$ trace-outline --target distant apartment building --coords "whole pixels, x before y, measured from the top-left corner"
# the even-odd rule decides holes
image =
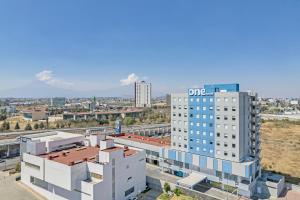
[[[48,112],[42,109],[35,109],[33,110],[26,110],[22,111],[23,115],[23,117],[25,120],[32,121],[46,120],[48,117]]]
[[[170,107],[171,105],[171,96],[172,95],[168,94],[166,96],[166,106]]]
[[[64,97],[54,97],[52,98],[51,99],[51,104],[50,102],[51,107],[64,107],[66,102],[66,98]]]
[[[135,82],[134,86],[135,100],[135,107],[151,107],[151,92],[152,94],[151,87],[151,83],[147,83],[144,81],[140,81],[142,82]]]
[[[67,199],[74,200],[78,199],[93,200],[99,199],[112,200],[126,200],[134,198],[145,189],[146,185],[145,160],[145,151],[114,144],[113,140],[107,139],[102,135],[93,135],[85,136],[78,134],[59,132],[56,133],[30,139],[23,144],[25,151],[23,154],[21,165],[21,181],[32,189],[48,199],[52,199],[63,200]]]

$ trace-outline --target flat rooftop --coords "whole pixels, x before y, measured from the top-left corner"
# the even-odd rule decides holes
[[[132,134],[128,134],[122,133],[124,134],[116,135],[110,135],[113,137],[124,139],[136,142],[143,143],[160,147],[163,147],[170,146],[170,141],[166,139],[156,138],[144,136],[136,135]]]
[[[84,137],[83,135],[79,134],[70,133],[66,132],[54,131],[53,132],[45,133],[39,137],[32,137],[32,139],[33,141],[38,140],[42,141],[40,142],[42,142],[46,141],[44,142],[59,140],[72,138],[77,137]]]
[[[95,162],[96,158],[99,153],[100,149],[99,147],[89,147],[83,146],[81,147],[77,147],[65,150],[48,153],[49,154],[40,155],[40,157],[70,166],[87,161],[91,162]],[[111,152],[119,150],[124,149],[124,157],[128,157],[137,153],[137,151],[132,149],[125,148],[114,146],[116,147],[109,148],[101,151],[107,152]]]

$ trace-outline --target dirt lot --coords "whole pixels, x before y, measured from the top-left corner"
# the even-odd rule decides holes
[[[300,181],[300,122],[278,121],[268,121],[263,123],[262,122],[261,133],[261,142],[262,154],[261,152],[263,169],[279,172],[288,175],[299,178],[299,179],[293,179],[294,181],[299,183]]]

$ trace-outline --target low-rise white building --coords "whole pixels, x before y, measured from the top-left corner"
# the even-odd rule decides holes
[[[113,140],[105,139],[105,136],[91,135],[86,138],[82,135],[58,132],[53,135],[32,139],[26,143],[26,152],[23,153],[23,159],[21,163],[21,181],[37,192],[48,199],[83,199],[88,200],[92,199],[115,200],[120,200],[129,199],[136,196],[145,189],[146,185],[145,158],[145,151],[114,144]]]

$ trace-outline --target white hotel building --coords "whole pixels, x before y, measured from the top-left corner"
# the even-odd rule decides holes
[[[60,132],[55,132],[42,137],[32,138],[22,142],[25,150],[21,164],[21,181],[32,189],[48,199],[62,200],[69,199],[75,200],[78,199],[90,200],[94,199],[107,200],[126,200],[136,196],[145,189],[146,184],[145,161],[145,151],[114,144],[113,140],[105,139],[104,136],[92,135],[86,137],[82,135]]]

